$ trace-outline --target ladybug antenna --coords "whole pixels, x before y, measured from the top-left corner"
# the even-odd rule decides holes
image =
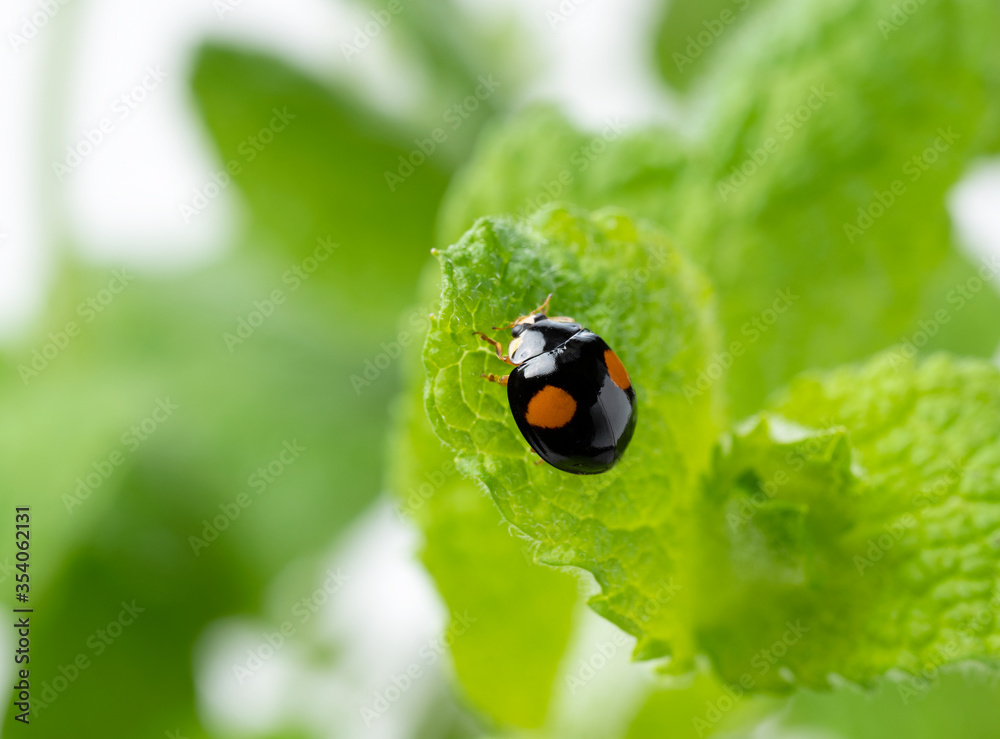
[[[491,327],[492,330],[503,330],[510,329],[522,323],[526,323],[526,319],[539,314],[544,315],[547,313],[553,295],[551,292],[541,305],[529,313],[520,317],[508,325],[498,327],[496,326]]]
[[[537,308],[533,312],[533,314],[547,314],[553,294],[549,293],[546,298],[544,302]]]

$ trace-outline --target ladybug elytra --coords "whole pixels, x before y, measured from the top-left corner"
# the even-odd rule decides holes
[[[636,397],[628,373],[614,352],[599,336],[568,317],[548,317],[551,293],[542,305],[503,328],[511,330],[512,339],[506,355],[500,342],[480,332],[473,333],[495,347],[497,357],[515,368],[506,376],[483,374],[487,380],[506,386],[510,409],[520,431],[534,452],[550,465],[573,474],[597,474],[611,469],[622,456],[632,437],[636,421]]]

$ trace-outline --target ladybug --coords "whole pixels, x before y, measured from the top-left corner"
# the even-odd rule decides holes
[[[515,368],[506,376],[482,374],[487,380],[506,386],[510,409],[520,431],[532,449],[542,460],[559,469],[573,474],[598,474],[611,469],[622,456],[632,437],[636,421],[636,397],[628,373],[614,352],[599,336],[568,317],[548,317],[551,293],[542,305],[508,325],[513,338],[505,355],[501,343],[478,331],[473,333],[494,347],[498,358]]]

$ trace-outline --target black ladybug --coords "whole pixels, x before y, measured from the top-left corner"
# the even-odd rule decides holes
[[[515,367],[508,376],[483,375],[487,380],[507,386],[509,406],[520,431],[533,450],[546,462],[561,470],[576,474],[596,474],[610,470],[622,456],[632,437],[636,420],[635,393],[628,374],[621,362],[603,339],[570,318],[547,316],[551,294],[540,307],[509,325],[513,337],[506,355],[500,342],[480,332],[474,333],[494,346],[498,357],[506,363]]]

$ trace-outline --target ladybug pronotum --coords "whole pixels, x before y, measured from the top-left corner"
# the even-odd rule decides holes
[[[508,325],[513,338],[505,355],[501,343],[480,332],[473,332],[495,348],[497,357],[515,368],[506,376],[482,374],[487,380],[506,386],[510,409],[520,431],[534,452],[550,465],[573,474],[597,474],[611,469],[622,456],[632,437],[636,421],[636,397],[628,373],[614,352],[599,336],[568,317],[548,317],[551,293],[542,305]]]

